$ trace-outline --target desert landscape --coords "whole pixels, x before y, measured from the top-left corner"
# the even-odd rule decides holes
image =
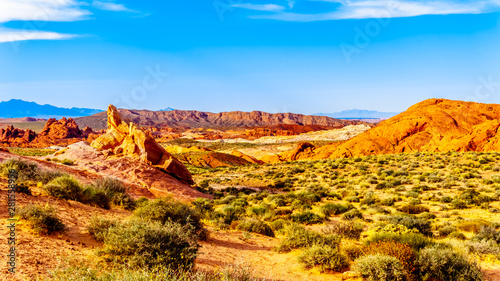
[[[113,0],[0,0],[0,218],[3,223],[0,238],[0,281],[455,281],[500,281],[500,0],[221,0],[195,1]]]
[[[106,113],[78,119],[49,119],[40,131],[16,128],[19,123],[26,128],[38,120],[2,120],[9,123],[1,132],[1,193],[7,199],[9,192],[9,171],[16,170],[16,274],[3,270],[1,279],[26,280],[493,280],[500,279],[500,216],[499,129],[500,111],[498,105],[438,99],[429,99],[414,105],[404,112],[378,123],[337,120],[329,117],[299,116],[265,115],[263,120],[243,114],[203,121],[194,116],[182,119],[182,125],[154,123],[149,119],[157,113],[143,111],[134,119],[129,118],[131,110],[121,110],[110,104]],[[6,222],[10,217],[8,200],[3,200],[1,216]],[[86,119],[98,123],[106,119],[106,129],[92,129]],[[8,253],[8,244],[3,243],[1,250]]]

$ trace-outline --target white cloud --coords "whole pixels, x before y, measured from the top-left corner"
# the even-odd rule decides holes
[[[58,40],[69,39],[77,36],[70,34],[63,34],[54,32],[34,31],[30,31],[8,30],[0,30],[0,43],[13,42],[19,41],[34,40]]]
[[[231,5],[232,7],[248,9],[252,10],[265,11],[281,11],[286,9],[285,7],[273,4],[257,4],[244,3],[240,4],[235,4]]]
[[[31,40],[58,40],[74,38],[76,35],[53,32],[42,31],[37,29],[40,25],[35,22],[69,22],[89,19],[89,17],[92,13],[84,8],[89,6],[89,3],[76,0],[0,0],[0,43],[9,42]],[[95,8],[112,11],[131,11],[123,5],[108,1],[94,1],[92,4]],[[34,22],[36,23],[27,23],[27,30],[22,30],[2,29],[1,24],[13,21],[17,21]]]
[[[445,0],[423,0],[419,1],[413,0],[382,0],[378,1],[372,0],[310,0],[313,1],[337,2],[341,5],[335,10],[322,13],[312,14],[305,14],[289,12],[280,12],[269,15],[261,15],[251,16],[251,18],[260,19],[270,19],[288,21],[301,21],[305,22],[312,21],[350,19],[383,18],[412,17],[426,15],[472,14],[476,14],[499,11],[500,9],[500,0],[494,0],[471,1]]]
[[[136,12],[126,7],[125,6],[125,5],[107,1],[93,1],[92,6],[98,9],[109,11],[126,12]]]

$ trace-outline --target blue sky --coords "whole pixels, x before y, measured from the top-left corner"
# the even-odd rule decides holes
[[[84,1],[64,0],[0,0],[0,101],[15,98],[67,107],[105,108],[110,103],[127,108],[159,109],[168,107],[217,112],[231,110],[305,113],[332,112],[355,108],[394,112],[403,110],[422,99],[437,97],[500,104],[500,0],[461,1],[457,0],[392,1],[382,0],[276,0],[262,1],[228,0],[155,1],[149,0]]]

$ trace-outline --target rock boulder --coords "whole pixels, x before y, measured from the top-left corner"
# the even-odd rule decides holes
[[[187,183],[192,184],[194,183],[190,173],[183,164],[169,153],[160,145],[154,139],[150,132],[139,127],[131,121],[122,119],[116,107],[110,104],[107,113],[107,117],[108,129],[106,133],[100,136],[91,143],[91,146],[101,151],[108,151],[116,156],[126,156],[135,159],[164,171]]]

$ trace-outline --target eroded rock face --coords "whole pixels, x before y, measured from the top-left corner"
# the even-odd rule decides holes
[[[146,164],[154,166],[190,184],[194,183],[190,173],[184,165],[158,144],[149,132],[142,129],[132,122],[122,119],[116,107],[109,105],[107,114],[108,129],[106,133],[100,136],[91,143],[91,146],[101,151],[108,151],[114,155],[119,156],[127,156],[141,161]]]
[[[429,99],[416,104],[404,112],[380,123],[377,127],[371,129],[345,142],[315,148],[309,159],[337,158],[422,151],[431,152],[464,151],[500,151],[500,104],[487,104],[439,99]]]
[[[29,130],[24,130],[16,128],[12,126],[8,126],[5,128],[0,129],[0,143],[7,144],[5,145],[20,146],[24,146],[28,144],[36,138],[36,134],[34,131],[27,129]]]
[[[83,132],[79,128],[75,121],[71,118],[67,119],[64,116],[61,120],[57,120],[54,118],[49,119],[42,130],[38,135],[39,138],[57,139],[76,138],[83,138]]]

